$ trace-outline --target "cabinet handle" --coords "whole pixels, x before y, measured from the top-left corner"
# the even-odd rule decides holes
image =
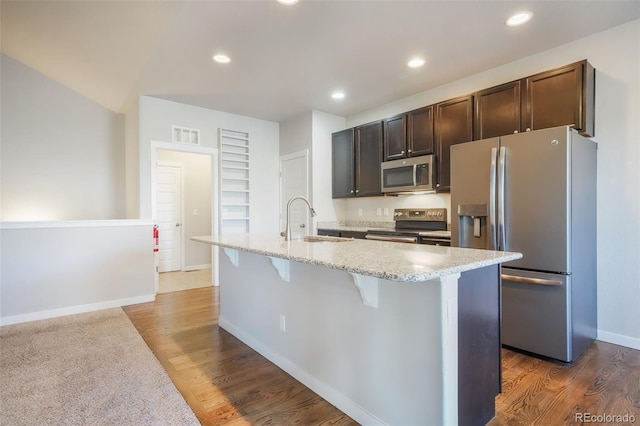
[[[526,131],[529,132],[532,130],[530,128],[526,128]]]
[[[355,190],[350,190],[350,194],[351,192],[353,195],[354,191]]]
[[[518,130],[513,130],[515,131],[512,133],[517,134],[520,132]]]
[[[405,152],[403,149],[400,153],[400,154],[404,154]]]
[[[359,190],[354,191],[357,193],[359,193]]]
[[[410,149],[409,148],[408,153],[411,153],[413,151]]]

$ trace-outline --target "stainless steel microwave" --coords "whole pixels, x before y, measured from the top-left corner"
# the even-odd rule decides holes
[[[382,192],[391,194],[416,193],[424,193],[435,192],[436,185],[435,164],[435,155],[427,155],[384,162],[381,165]]]

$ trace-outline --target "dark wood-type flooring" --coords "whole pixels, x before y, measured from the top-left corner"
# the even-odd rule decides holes
[[[125,311],[203,425],[337,425],[356,424],[353,420],[218,326],[218,290],[208,287],[158,295],[155,302],[124,307]],[[589,413],[593,415],[635,415],[635,425],[640,425],[640,351],[597,341],[580,359],[570,365],[531,357],[508,350],[503,350],[503,392],[496,400],[496,417],[490,422],[490,426],[515,425],[556,425],[579,424],[573,413]]]

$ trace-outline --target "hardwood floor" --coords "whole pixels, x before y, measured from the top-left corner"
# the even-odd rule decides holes
[[[218,292],[216,288],[209,287],[157,295],[155,302],[124,307],[125,311],[203,425],[343,425],[357,424],[351,419],[237,339],[218,327]],[[574,414],[606,415],[635,416],[635,425],[640,425],[640,351],[597,341],[579,360],[570,365],[535,358],[503,349],[503,392],[496,400],[496,416],[488,426],[517,425],[559,425],[582,424]],[[611,424],[626,424],[622,422],[607,422]]]
[[[288,424],[311,425],[352,425],[357,423],[233,336],[218,327],[219,304],[217,288],[208,287],[158,295],[155,302],[128,306],[123,309],[160,362],[200,421],[204,425],[283,425]]]

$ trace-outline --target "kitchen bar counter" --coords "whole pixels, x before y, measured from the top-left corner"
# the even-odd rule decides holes
[[[505,252],[448,247],[360,240],[356,239],[338,242],[306,242],[301,240],[285,241],[281,237],[270,234],[242,234],[243,235],[193,237],[192,240],[228,248],[340,270],[362,275],[402,282],[411,282],[426,281],[453,274],[511,261],[523,257],[520,253]]]
[[[519,258],[521,254],[365,240],[333,240],[338,242],[285,241],[277,235],[245,234],[240,235],[193,237],[198,241],[222,248],[219,257],[220,307],[219,326],[245,343],[361,424],[372,425],[484,425],[495,416],[495,396],[500,392],[500,263]]]

